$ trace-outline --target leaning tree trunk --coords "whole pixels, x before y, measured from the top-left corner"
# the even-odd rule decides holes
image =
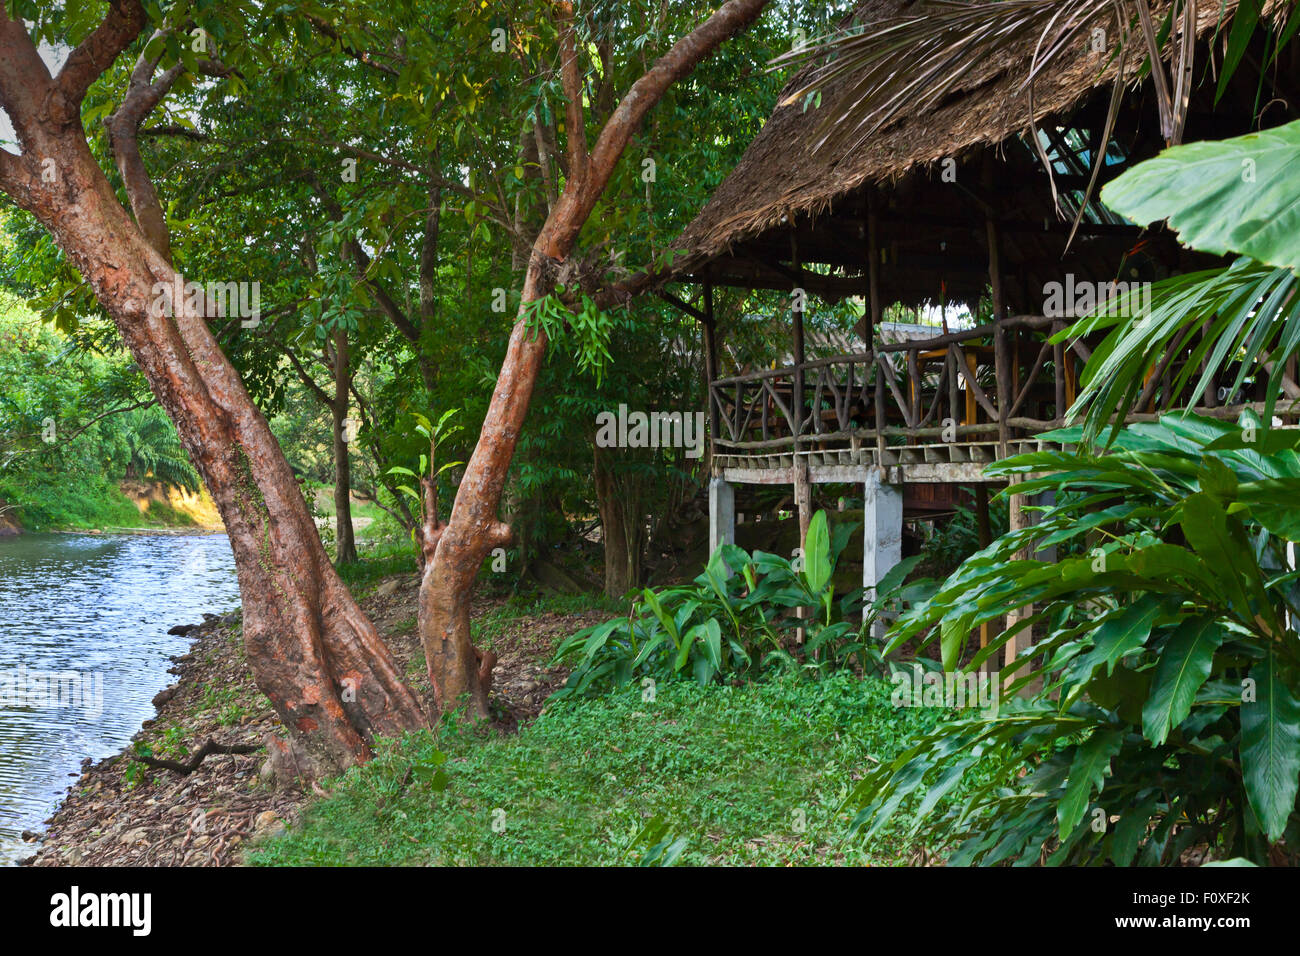
[[[213,336],[201,312],[176,302],[174,319],[157,309],[157,288],[172,286],[177,274],[125,212],[91,154],[76,121],[74,130],[58,136],[39,131],[24,147],[54,161],[58,182],[47,185],[34,175],[20,180],[13,197],[40,220],[92,287],[170,418],[221,514],[235,558],[243,610],[243,635],[250,667],[258,687],[267,695],[291,737],[269,742],[278,771],[310,778],[331,773],[367,758],[375,735],[393,736],[428,724],[421,703],[405,683],[395,660],[334,571],[292,473],[265,420]]]
[[[419,628],[439,708],[466,705],[472,713],[486,718],[492,658],[477,651],[470,638],[470,609],[473,584],[486,555],[510,541],[510,528],[497,517],[500,498],[546,350],[546,335],[530,329],[525,316],[531,304],[553,292],[557,268],[568,258],[634,132],[668,88],[730,37],[748,27],[761,13],[768,0],[729,0],[653,64],[622,98],[589,150],[585,132],[584,95],[571,3],[559,0],[561,78],[568,103],[565,120],[568,160],[565,186],[534,243],[525,275],[519,312],[477,444],[466,468],[447,524],[425,528],[424,549],[427,556],[420,589]]]
[[[354,563],[358,560],[351,509],[350,454],[347,430],[351,374],[347,331],[340,330],[335,333],[335,367],[334,371],[335,393],[331,407],[333,434],[333,452],[335,472],[334,497],[336,516],[336,559],[339,564]]]

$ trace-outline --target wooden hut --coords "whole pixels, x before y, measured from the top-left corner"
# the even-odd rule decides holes
[[[1070,292],[1149,282],[1216,261],[1189,252],[1166,230],[1129,223],[1090,199],[1072,243],[1066,243],[1101,145],[1118,62],[1112,44],[1082,41],[1077,56],[1038,76],[1031,90],[1037,133],[1054,170],[1057,198],[1031,137],[1029,76],[1035,42],[1007,44],[959,83],[936,109],[894,120],[852,149],[817,148],[820,115],[846,93],[842,80],[822,88],[820,106],[801,101],[778,106],[741,160],[678,239],[670,281],[659,293],[699,319],[704,334],[711,428],[710,545],[734,539],[735,485],[789,485],[806,529],[810,485],[851,482],[864,489],[864,585],[870,590],[899,559],[906,485],[986,488],[985,464],[1041,445],[1037,435],[1059,424],[1076,396],[1079,370],[1091,355],[1089,342],[1048,343],[1048,335],[1069,323]],[[1273,126],[1297,118],[1295,49],[1287,50],[1272,71],[1242,70],[1217,104],[1211,60],[1220,57],[1219,2],[1201,4],[1196,78],[1184,140],[1222,138],[1255,129],[1258,104],[1270,100],[1264,123]],[[723,367],[722,330],[714,320],[714,290],[722,286],[789,291],[789,340],[772,346],[774,368],[740,374]],[[1127,66],[1125,94],[1096,187],[1164,148],[1156,111],[1134,55]],[[989,320],[976,327],[885,341],[880,333],[884,312],[891,304],[964,303],[974,311],[981,299],[992,304]],[[835,356],[805,359],[804,312],[852,295],[864,300],[857,347]],[[1178,353],[1159,364],[1137,409],[1147,413],[1188,400],[1169,391],[1170,376],[1185,356]],[[870,30],[898,16],[924,15],[925,2],[869,0],[852,15]],[[1216,414],[1235,414],[1211,390],[1195,404]],[[1013,527],[1029,517],[1013,504]],[[804,86],[803,73],[786,90]]]

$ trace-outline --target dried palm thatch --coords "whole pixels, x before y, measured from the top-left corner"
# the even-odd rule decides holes
[[[733,171],[675,243],[674,277],[696,274],[705,263],[758,236],[822,214],[867,185],[887,186],[948,159],[959,165],[972,154],[1004,143],[1097,97],[1110,97],[1107,123],[1114,122],[1121,90],[1151,76],[1164,140],[1179,138],[1192,83],[1195,41],[1219,36],[1240,0],[1163,1],[1148,5],[1147,0],[1010,0],[956,3],[946,0],[866,0],[851,18],[872,41],[874,59],[845,57],[843,69],[825,59],[826,46],[814,48],[810,62],[786,86],[779,105]],[[1168,52],[1173,66],[1151,71],[1143,51],[1152,47]],[[959,32],[982,29],[978,44]],[[921,22],[929,15],[944,21],[939,27]],[[1124,17],[1140,7],[1146,16]],[[1042,153],[1036,135],[1027,138]],[[880,82],[887,70],[893,85]]]

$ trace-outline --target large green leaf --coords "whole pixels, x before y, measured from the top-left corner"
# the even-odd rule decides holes
[[[1241,704],[1241,759],[1244,782],[1249,802],[1269,840],[1279,840],[1296,805],[1297,792],[1300,787],[1300,704],[1278,673],[1279,667],[1275,653],[1271,652],[1250,671],[1256,683],[1256,699]]]
[[[1123,741],[1123,732],[1113,730],[1101,730],[1094,733],[1076,750],[1064,792],[1057,806],[1058,833],[1060,840],[1065,840],[1073,831],[1083,817],[1090,802],[1093,790],[1101,788],[1112,757],[1119,751]]]
[[[1142,712],[1143,734],[1157,747],[1165,742],[1171,727],[1177,727],[1187,716],[1197,692],[1210,674],[1215,653],[1224,638],[1224,633],[1216,618],[1203,616],[1183,623],[1165,646],[1161,654],[1150,693]]]
[[[1116,663],[1127,654],[1144,645],[1156,620],[1162,611],[1162,601],[1155,595],[1144,595],[1118,613],[1107,618],[1097,629],[1093,637],[1093,648],[1079,660],[1078,671],[1081,678],[1086,680],[1098,666],[1106,665],[1106,674],[1113,673]]]
[[[830,539],[825,511],[819,511],[812,516],[804,545],[805,573],[809,589],[813,594],[819,594],[831,580],[832,570]]]
[[[1259,616],[1276,632],[1281,630],[1273,607],[1266,593],[1259,566],[1240,521],[1228,514],[1225,508],[1206,493],[1189,496],[1183,503],[1181,525],[1189,543],[1208,567],[1223,569],[1222,580],[1227,600],[1244,624]]]
[[[1109,207],[1142,224],[1167,219],[1182,241],[1199,250],[1217,254],[1240,253],[1269,264],[1300,272],[1300,120],[1280,127],[1217,142],[1199,142],[1173,147],[1124,173],[1105,187],[1101,196]]]

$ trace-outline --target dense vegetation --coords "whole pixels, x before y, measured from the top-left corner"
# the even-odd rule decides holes
[[[0,377],[6,384],[0,395],[0,508],[31,531],[51,527],[130,527],[146,523],[187,524],[193,519],[156,501],[144,516],[120,488],[120,481],[150,479],[191,492],[199,491],[199,479],[188,460],[165,413],[148,398],[142,381],[116,348],[100,346],[91,339],[66,335],[44,325],[10,293],[0,292]]]
[[[752,28],[666,88],[589,196],[590,144],[618,126],[618,98],[711,13],[711,4],[609,4],[492,6],[353,0],[331,9],[304,2],[140,5],[156,34],[138,31],[76,100],[90,149],[143,228],[152,210],[160,220],[145,249],[180,272],[258,285],[259,315],[190,315],[243,384],[220,395],[195,371],[187,397],[151,361],[180,320],[135,340],[126,304],[100,298],[37,202],[0,204],[0,504],[29,528],[128,526],[144,521],[119,484],[147,479],[193,491],[203,475],[241,526],[248,625],[302,637],[303,660],[254,659],[294,685],[336,647],[388,652],[362,614],[321,614],[384,575],[424,572],[420,622],[433,692],[439,597],[472,629],[481,657],[455,662],[486,705],[493,619],[470,621],[469,589],[430,572],[458,541],[465,567],[498,595],[562,591],[616,617],[576,632],[554,650],[569,679],[535,721],[508,735],[474,722],[454,693],[435,727],[378,736],[354,695],[331,768],[330,791],[287,836],[255,851],[257,863],[888,863],[936,855],[956,864],[1170,864],[1234,858],[1257,864],[1294,862],[1300,833],[1300,606],[1296,565],[1300,437],[1273,425],[1281,375],[1257,412],[1229,422],[1171,412],[1154,421],[1125,424],[1162,354],[1203,333],[1173,389],[1243,382],[1300,354],[1300,123],[1229,140],[1176,146],[1107,184],[1100,199],[1132,223],[1166,220],[1188,247],[1222,258],[1222,266],[1159,282],[1149,312],[1088,316],[1057,336],[1099,338],[1060,448],[998,463],[989,477],[1022,477],[1015,494],[1054,493],[1035,527],[1010,529],[1003,501],[993,511],[994,540],[981,548],[971,512],[932,532],[920,558],[899,565],[874,598],[835,585],[836,563],[853,528],[817,512],[798,556],[727,546],[708,556],[700,543],[705,462],[676,448],[606,450],[596,439],[594,416],[613,407],[703,409],[702,345],[695,318],[655,297],[625,295],[620,282],[665,265],[671,241],[728,172],[775,103],[783,75],[767,65],[843,11],[774,2]],[[930,108],[998,38],[1058,23],[1051,3],[984,4],[987,21],[947,47],[942,29],[982,11],[960,3],[906,26],[929,60],[892,35],[840,34],[810,52],[862,76],[839,124],[858,133],[889,111]],[[771,364],[793,304],[784,293],[720,290],[716,317],[728,344],[719,373]],[[1033,638],[996,707],[950,711],[896,692],[902,682],[974,674],[1021,630]],[[164,80],[136,146],[158,209],[142,204],[122,145],[103,128],[142,85]],[[95,4],[13,4],[36,38],[70,47],[91,33]],[[1255,3],[1224,37],[1229,75],[1259,29],[1268,68],[1300,29],[1300,14],[1262,22]],[[1046,53],[1060,57],[1111,4],[1080,2]],[[862,304],[850,299],[808,313],[810,332],[851,332]],[[410,688],[385,685],[376,713],[414,713],[402,731],[424,720]],[[1172,42],[1176,5],[1133,46]],[[575,192],[587,206],[580,220],[549,228]],[[539,366],[521,392],[502,370],[528,366]],[[275,515],[259,479],[287,493]],[[1160,123],[1182,129],[1164,89]],[[568,240],[557,256],[538,249],[558,232]],[[267,572],[259,597],[247,585],[249,568]],[[497,457],[464,482],[479,452]],[[265,417],[271,437],[248,455]]]

